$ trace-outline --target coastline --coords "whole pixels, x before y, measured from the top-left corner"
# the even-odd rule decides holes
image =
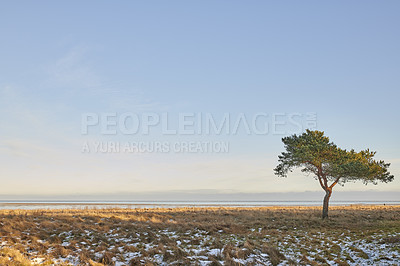
[[[286,207],[290,206],[299,207],[312,207],[321,205],[322,201],[132,201],[55,201],[4,201],[0,201],[0,208],[3,209],[7,206],[13,207],[30,206],[59,207],[73,208],[74,206],[87,207],[110,207],[139,208],[143,207],[162,208],[198,207],[240,207],[244,208],[259,207]],[[393,206],[400,205],[400,201],[332,201],[329,206],[349,206],[356,205],[379,206]]]

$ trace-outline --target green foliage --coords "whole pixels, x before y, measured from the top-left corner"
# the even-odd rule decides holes
[[[379,181],[386,182],[391,182],[394,178],[388,170],[390,163],[374,160],[375,152],[370,151],[369,149],[358,152],[351,150],[340,149],[324,135],[324,132],[307,130],[306,132],[300,135],[294,135],[283,138],[282,140],[285,146],[285,150],[279,157],[279,163],[274,170],[276,175],[284,177],[295,168],[302,168],[301,171],[312,174],[320,183],[321,187],[325,190],[331,190],[333,186],[339,183],[343,184],[349,181],[360,180],[366,184],[371,183],[375,184]],[[330,186],[327,181],[334,181]]]

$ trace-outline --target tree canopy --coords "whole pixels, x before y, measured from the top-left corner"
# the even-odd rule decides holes
[[[358,152],[339,148],[321,131],[316,131],[306,130],[306,132],[300,135],[294,135],[282,138],[286,150],[279,155],[279,163],[274,170],[276,175],[283,177],[287,176],[288,172],[292,172],[294,168],[301,168],[301,171],[313,175],[314,178],[318,180],[321,186],[326,192],[328,196],[327,201],[332,193],[332,188],[337,184],[343,184],[350,181],[360,180],[366,184],[371,183],[375,184],[379,181],[386,182],[391,182],[395,177],[387,170],[391,163],[386,163],[382,160],[378,161],[374,159],[376,153],[368,149]]]

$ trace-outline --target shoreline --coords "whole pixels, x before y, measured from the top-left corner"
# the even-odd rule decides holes
[[[3,208],[5,206],[0,203],[0,213],[7,211],[35,212],[36,211],[54,212],[56,213],[66,211],[64,212],[73,211],[77,212],[94,211],[105,212],[109,211],[124,212],[128,213],[132,212],[165,212],[198,211],[232,211],[275,211],[280,210],[285,211],[297,210],[308,211],[322,210],[322,204],[316,205],[310,205],[306,206],[302,205],[275,205],[267,206],[269,205],[261,206],[227,206],[217,205],[197,206],[186,206],[188,205],[180,206],[153,206],[147,207],[140,204],[139,207],[134,204],[129,205],[129,207],[122,207],[126,204],[79,204],[33,204],[29,205],[41,207],[46,205],[53,206],[62,206],[63,208]],[[400,211],[400,204],[349,204],[347,205],[330,205],[328,209],[333,211],[342,210],[347,211],[352,210],[387,210],[392,209]],[[16,206],[20,206],[19,204],[10,204]],[[24,204],[22,206],[29,206]]]
[[[27,210],[44,209],[54,210],[59,209],[107,209],[111,208],[132,209],[159,209],[200,208],[239,208],[243,209],[260,208],[281,208],[296,207],[309,208],[322,207],[322,202],[310,201],[305,204],[302,201],[301,203],[281,201],[273,202],[210,202],[167,202],[162,202],[0,202],[0,210],[14,210],[23,209]],[[353,201],[355,202],[330,202],[330,208],[339,207],[364,206],[374,207],[375,206],[400,206],[400,202],[396,201],[376,202],[358,201],[360,202]]]

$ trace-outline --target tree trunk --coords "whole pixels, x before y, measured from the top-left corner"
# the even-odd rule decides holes
[[[323,204],[322,219],[328,218],[329,199],[330,199],[332,193],[332,189],[328,189],[330,188],[326,189],[326,194],[324,198]]]

